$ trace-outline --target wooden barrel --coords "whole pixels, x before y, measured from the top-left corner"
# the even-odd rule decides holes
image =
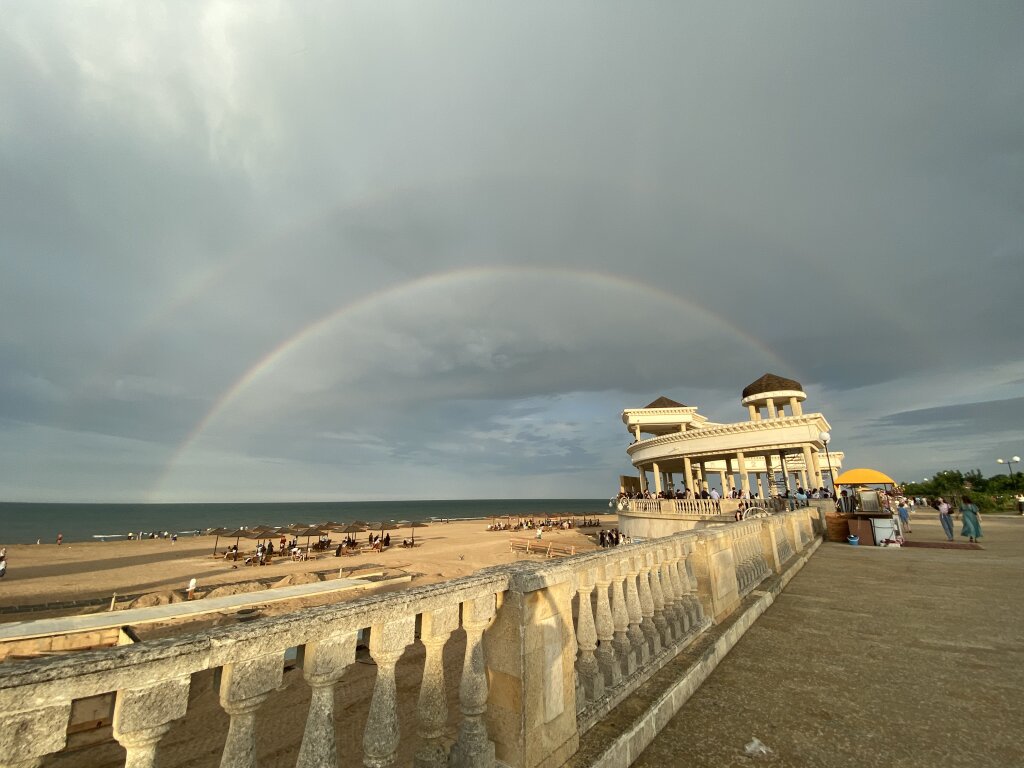
[[[851,516],[844,514],[830,512],[825,515],[826,523],[826,540],[834,542],[839,542],[846,543],[849,532],[849,527],[848,522]]]

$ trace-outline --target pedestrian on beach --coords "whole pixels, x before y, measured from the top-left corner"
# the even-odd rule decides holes
[[[899,502],[897,510],[901,524],[905,528],[908,533],[912,532],[910,525],[910,518],[909,509],[906,500],[904,499]]]
[[[63,537],[62,533],[58,532],[56,539],[56,545],[61,546],[63,541]]]
[[[950,505],[941,497],[937,497],[936,508],[939,513],[939,519],[948,541],[954,541],[953,528],[953,523]]]
[[[6,574],[7,566],[7,562],[6,555],[4,549],[4,554],[0,554],[0,578],[3,578]]]
[[[963,527],[960,535],[969,537],[969,541],[973,543],[982,536],[980,524],[978,507],[972,503],[970,497],[965,495],[962,499],[961,509]]]

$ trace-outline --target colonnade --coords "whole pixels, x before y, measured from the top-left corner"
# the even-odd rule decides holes
[[[795,492],[796,487],[817,488],[825,485],[820,454],[810,443],[797,447],[766,450],[760,449],[747,453],[739,451],[729,454],[696,458],[682,456],[683,470],[682,483],[691,490],[707,489],[710,474],[718,474],[723,495],[737,489],[764,498],[786,491]],[[662,471],[659,462],[653,462],[647,467],[639,466],[641,488],[657,494],[668,488],[674,488],[675,474]],[[751,466],[753,458],[761,458],[766,471],[753,470]],[[709,465],[725,462],[726,469],[711,469]],[[799,466],[793,467],[790,457],[799,457]],[[647,471],[652,474],[653,486],[647,480]],[[782,485],[778,484],[777,477],[782,474]]]

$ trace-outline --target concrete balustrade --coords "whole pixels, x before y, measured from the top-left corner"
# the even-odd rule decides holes
[[[286,650],[295,648],[311,700],[296,764],[302,768],[339,765],[335,689],[355,660],[359,635],[369,630],[367,651],[377,666],[363,737],[363,765],[374,768],[394,765],[401,745],[417,768],[467,767],[556,768],[576,752],[581,735],[716,621],[720,622],[739,607],[745,595],[813,542],[812,510],[804,509],[550,561],[523,561],[447,582],[305,610],[300,621],[284,615],[140,644],[5,664],[0,676],[0,766],[39,766],[44,756],[62,750],[73,700],[117,692],[112,735],[126,751],[126,767],[149,768],[158,764],[161,738],[181,717],[186,717],[192,674],[213,669],[220,703],[230,717],[220,763],[225,768],[257,766],[257,711],[270,706],[282,682]],[[418,640],[424,648],[423,670],[414,722],[399,723],[395,668],[406,649]],[[443,650],[460,626],[466,642],[459,685],[459,717],[454,745],[444,736],[449,722]]]

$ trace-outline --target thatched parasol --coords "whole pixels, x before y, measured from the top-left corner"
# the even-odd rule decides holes
[[[238,542],[242,537],[249,538],[255,538],[255,536],[251,530],[240,528],[223,534],[227,538],[236,538],[235,546],[237,550]]]
[[[213,550],[213,554],[216,555],[217,548],[219,541],[219,536],[231,533],[229,529],[219,527],[208,530],[206,535],[215,535],[215,545]]]
[[[420,521],[412,521],[406,524],[412,529],[412,540],[413,546],[415,543],[415,529],[421,527],[428,527],[428,524]]]
[[[305,536],[307,539],[307,549],[309,549],[309,540],[313,535],[320,536],[326,532],[321,528],[313,526],[311,527],[295,530],[293,535],[300,536]]]

